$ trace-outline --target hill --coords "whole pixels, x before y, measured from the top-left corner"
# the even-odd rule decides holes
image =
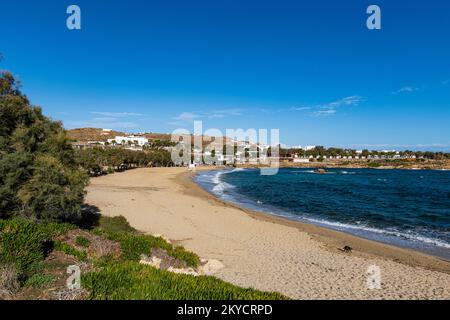
[[[67,131],[68,138],[74,141],[107,141],[107,139],[112,139],[116,136],[121,136],[126,135],[126,133],[117,131],[98,128],[79,128],[73,129]]]

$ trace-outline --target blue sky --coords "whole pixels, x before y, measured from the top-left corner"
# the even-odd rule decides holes
[[[103,127],[134,132],[170,132],[179,127],[193,130],[192,120],[203,120],[203,128],[280,128],[280,141],[290,145],[317,145],[380,149],[411,149],[450,150],[450,2],[441,0],[369,1],[354,0],[342,1],[275,1],[233,0],[197,1],[39,0],[2,1],[0,12],[0,50],[6,58],[0,63],[0,69],[9,69],[21,79],[24,91],[34,104],[42,106],[47,115],[64,122],[65,127]],[[82,12],[82,31],[69,31],[66,27],[66,8],[71,4],[79,5]],[[382,30],[366,29],[366,8],[371,4],[380,5],[382,13]]]

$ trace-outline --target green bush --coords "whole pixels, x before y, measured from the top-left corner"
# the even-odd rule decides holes
[[[381,166],[382,165],[378,162],[369,162],[368,165],[368,167],[373,168],[377,168]]]
[[[235,286],[213,277],[202,276],[196,277],[188,275],[176,274],[161,270],[135,262],[127,261],[129,262],[111,263],[107,265],[100,271],[87,273],[82,275],[82,284],[84,288],[88,289],[90,294],[89,299],[98,300],[226,300],[245,299],[249,300],[258,299],[285,299],[281,294],[262,292],[252,289],[246,289]]]
[[[75,221],[81,217],[80,205],[83,201],[85,184],[82,182],[83,178],[80,172],[70,170],[54,157],[46,155],[37,157],[34,166],[34,171],[33,175],[22,187],[18,192],[18,197],[24,207],[22,213],[32,218],[50,221]]]
[[[51,237],[46,229],[36,223],[20,219],[13,219],[11,220],[0,220],[0,262],[13,264],[21,275],[28,273],[35,265],[44,260],[44,251],[46,242],[50,241]]]
[[[75,221],[81,218],[81,206],[84,196],[84,188],[88,181],[87,175],[79,169],[76,162],[75,153],[68,140],[61,123],[53,121],[43,115],[41,108],[32,106],[26,96],[21,93],[13,76],[8,72],[0,72],[0,214],[0,218],[9,218],[15,215],[20,215],[39,220],[68,221]]]
[[[90,243],[89,239],[86,238],[82,236],[77,236],[75,240],[76,244],[83,247],[89,247]]]
[[[54,242],[54,250],[59,251],[72,256],[76,258],[77,260],[82,261],[86,261],[88,257],[87,253],[83,251],[81,251],[69,245],[68,244],[57,240],[57,241]]]
[[[99,227],[104,230],[110,232],[118,232],[120,231],[127,232],[131,233],[136,232],[136,229],[132,228],[126,218],[122,216],[118,216],[112,217],[101,216],[99,220]]]
[[[40,222],[38,223],[37,223],[40,229],[43,232],[47,235],[49,239],[51,239],[65,235],[68,231],[78,228],[74,225],[66,223],[48,222]]]
[[[31,276],[25,281],[24,286],[29,287],[38,288],[42,288],[46,287],[55,281],[56,279],[54,276],[40,273],[38,273]]]
[[[149,235],[123,232],[108,232],[100,228],[95,230],[96,233],[109,239],[120,243],[122,252],[121,259],[125,261],[139,261],[142,254],[150,255],[153,248],[160,248],[166,250],[169,255],[175,258],[185,261],[188,266],[195,267],[199,266],[200,260],[196,254],[187,251],[182,247],[175,247],[167,242],[162,238]]]
[[[121,246],[122,252],[121,258],[124,260],[139,261],[142,254],[150,255],[153,248],[160,248],[166,250],[170,256],[185,261],[188,266],[195,267],[199,265],[200,261],[199,257],[195,254],[185,250],[183,247],[177,246],[177,248],[160,237],[155,237],[150,235],[140,234],[133,228],[129,224],[127,220],[122,216],[112,217],[106,217],[102,216],[99,222],[99,226],[94,232],[111,240],[119,242]]]

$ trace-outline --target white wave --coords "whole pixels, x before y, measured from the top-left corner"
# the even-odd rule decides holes
[[[234,186],[225,182],[221,182],[217,184],[212,188],[212,192],[216,194],[221,195],[223,194],[225,190],[234,188]]]
[[[396,230],[380,229],[366,226],[362,225],[356,225],[338,222],[334,222],[320,219],[304,218],[306,220],[316,224],[328,226],[344,230],[359,230],[379,234],[393,236],[410,240],[418,242],[423,242],[428,244],[432,244],[436,246],[445,248],[450,249],[450,243],[445,242],[437,239],[431,238],[416,234],[412,232],[401,232]]]
[[[221,181],[220,177],[224,174],[230,173],[236,170],[239,171],[240,168],[239,168],[229,171],[219,171],[215,172],[215,173],[211,179],[211,182],[216,185],[210,190],[217,195],[223,195],[224,191],[236,187],[228,183]]]
[[[224,173],[220,171],[218,171],[218,173],[217,171],[213,177],[212,176],[211,182],[215,184],[219,184],[220,182],[220,176]]]

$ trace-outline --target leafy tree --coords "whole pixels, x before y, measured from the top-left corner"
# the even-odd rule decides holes
[[[43,115],[41,108],[31,105],[26,96],[21,93],[19,85],[10,72],[1,72],[0,77],[0,218],[6,218],[16,215],[20,215],[36,219],[64,221],[75,221],[81,216],[81,206],[84,196],[84,188],[87,183],[87,176],[78,169],[73,149],[69,143],[61,123],[53,121]]]

